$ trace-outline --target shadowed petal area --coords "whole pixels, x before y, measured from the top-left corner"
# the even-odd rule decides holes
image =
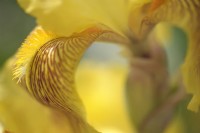
[[[188,41],[188,48],[187,55],[185,61],[185,62],[182,67],[182,71],[184,83],[188,92],[194,95],[188,107],[190,109],[194,111],[198,111],[200,103],[200,88],[199,90],[200,82],[200,69],[199,71],[200,63],[199,61],[200,59],[199,53],[200,49],[199,45],[200,41],[200,24],[199,22],[200,18],[200,14],[199,10],[200,6],[200,1],[198,0],[189,0],[191,1],[185,0],[178,1],[176,0],[161,0],[159,3],[159,0],[154,0],[152,4],[146,9],[144,5],[145,10],[141,10],[135,15],[141,14],[146,18],[145,22],[143,26],[148,31],[152,26],[157,24],[161,22],[166,22],[181,29],[186,33]]]

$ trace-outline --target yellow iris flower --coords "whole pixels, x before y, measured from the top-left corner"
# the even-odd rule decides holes
[[[199,62],[198,49],[199,35],[198,31],[200,27],[198,22],[200,15],[198,10],[200,6],[200,1],[196,0],[187,1],[165,0],[143,0],[139,1],[133,0],[50,0],[52,1],[44,0],[17,0],[24,10],[36,18],[39,25],[32,32],[27,38],[17,53],[14,70],[14,77],[23,88],[31,95],[40,102],[50,108],[44,109],[48,112],[44,116],[48,123],[52,124],[47,115],[47,114],[53,110],[64,118],[58,126],[64,123],[68,123],[63,131],[79,133],[94,133],[99,132],[89,124],[86,118],[86,113],[82,101],[77,93],[74,74],[77,66],[83,54],[94,41],[107,41],[122,44],[127,49],[128,57],[137,56],[143,57],[149,56],[149,46],[145,43],[150,43],[148,39],[150,33],[155,26],[160,22],[168,22],[183,29],[188,35],[189,48],[187,57],[183,67],[183,77],[185,85],[188,91],[194,95],[189,108],[197,112],[200,103],[199,74]],[[187,17],[182,20],[182,13]],[[177,2],[181,4],[175,9]],[[189,23],[192,19],[192,24]],[[23,104],[30,106],[26,103]]]
[[[193,110],[197,111],[200,100],[199,99],[199,91],[198,87],[199,85],[197,72],[198,70],[198,57],[196,52],[199,36],[198,32],[199,28],[198,19],[199,21],[199,11],[198,13],[199,1],[197,0],[193,0],[190,2],[185,1],[179,2],[172,0],[152,0],[154,1],[146,0],[139,1],[135,0],[100,0],[86,0],[82,1],[62,0],[43,1],[33,0],[18,0],[23,9],[28,13],[36,17],[37,21],[45,30],[52,31],[60,36],[65,36],[69,37],[76,33],[84,34],[80,31],[84,31],[88,33],[91,32],[91,27],[93,27],[93,34],[98,34],[97,36],[93,35],[92,40],[87,40],[89,44],[96,39],[107,41],[112,41],[120,43],[126,43],[131,50],[137,53],[138,49],[137,50],[131,49],[136,46],[130,46],[130,43],[141,43],[141,38],[145,38],[146,36],[157,23],[165,21],[183,29],[184,32],[188,35],[189,47],[188,53],[185,64],[183,66],[183,75],[186,87],[188,91],[194,95],[193,99],[190,104],[189,108]],[[176,9],[174,8],[177,2],[179,6]],[[190,20],[192,20],[192,24],[190,24]],[[184,14],[184,19],[181,14]]]
[[[96,128],[105,133],[116,133],[135,132],[129,121],[125,107],[123,96],[124,86],[126,80],[127,70],[125,66],[121,65],[111,65],[107,66],[102,64],[98,64],[84,61],[79,67],[76,77],[78,92],[80,93],[87,110],[87,118],[89,122]],[[10,132],[19,133],[63,133],[70,132],[71,127],[68,127],[71,125],[66,118],[64,114],[58,111],[50,109],[40,104],[31,97],[18,85],[16,85],[16,81],[12,80],[12,72],[13,58],[6,63],[4,68],[0,74],[0,93],[1,91],[0,100],[0,120],[3,129]],[[115,84],[110,84],[111,82],[115,82]],[[112,109],[116,109],[114,113]],[[115,91],[115,93],[111,92]]]

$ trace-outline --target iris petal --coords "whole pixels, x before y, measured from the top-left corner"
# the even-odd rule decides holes
[[[90,126],[87,122],[85,116],[85,112],[84,107],[80,98],[75,88],[74,77],[77,66],[83,54],[92,43],[97,40],[100,41],[112,41],[122,43],[129,43],[128,39],[114,32],[108,28],[102,25],[96,25],[85,30],[79,33],[74,34],[68,37],[64,36],[58,36],[52,32],[44,31],[41,27],[37,27],[28,37],[25,42],[19,50],[16,56],[17,58],[16,65],[14,71],[15,78],[19,79],[20,82],[25,89],[40,102],[49,107],[60,110],[62,112],[64,112],[65,116],[70,120],[70,124],[73,132],[83,132],[92,133],[97,131]]]
[[[96,0],[83,0],[85,1],[77,0],[54,0],[50,1],[46,0],[42,1],[38,0],[18,0],[19,3],[24,10],[35,17],[40,25],[41,25],[46,29],[53,31],[60,34],[67,35],[67,36],[75,32],[82,30],[91,26],[92,25],[97,24],[99,23],[104,24],[111,28],[120,33],[125,32],[127,29],[128,10],[127,5],[130,3],[123,0],[100,0],[102,1]]]

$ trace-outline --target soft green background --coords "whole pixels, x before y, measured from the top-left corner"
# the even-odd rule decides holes
[[[16,0],[0,0],[0,67],[5,61],[5,60],[14,54],[19,46],[20,46],[24,39],[34,26],[35,24],[35,20],[31,17],[25,14],[22,10],[17,4]]]

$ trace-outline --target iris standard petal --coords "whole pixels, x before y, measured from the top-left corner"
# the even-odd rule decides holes
[[[46,0],[42,1],[38,0],[18,0],[19,3],[24,10],[28,13],[36,17],[38,23],[44,27],[44,28],[60,34],[67,35],[67,36],[78,31],[85,29],[91,26],[92,25],[99,23],[104,24],[111,28],[120,33],[125,32],[127,32],[128,10],[127,6],[129,2],[125,0],[57,0],[49,0],[51,1]]]

